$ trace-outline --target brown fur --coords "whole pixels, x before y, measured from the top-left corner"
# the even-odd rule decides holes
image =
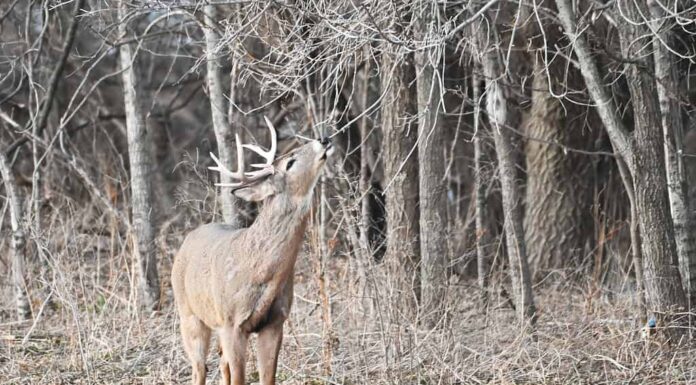
[[[222,384],[243,385],[247,342],[250,333],[258,333],[257,351],[262,385],[274,384],[278,353],[281,345],[283,324],[289,313],[292,302],[294,265],[303,239],[313,189],[331,146],[312,141],[287,156],[274,162],[275,173],[263,181],[234,191],[238,197],[252,201],[264,201],[263,207],[254,223],[248,228],[236,228],[223,224],[210,224],[199,227],[187,236],[176,257],[172,272],[172,284],[181,322],[181,329],[185,349],[193,366],[193,383],[199,385],[205,384],[205,363],[210,337],[213,330],[219,334],[222,353],[221,366]],[[287,166],[291,161],[295,163],[288,171]]]

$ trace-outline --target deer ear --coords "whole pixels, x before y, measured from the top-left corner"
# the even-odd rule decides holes
[[[271,182],[267,180],[255,185],[240,188],[233,191],[234,195],[239,198],[249,202],[257,202],[262,201],[276,193],[276,189]]]

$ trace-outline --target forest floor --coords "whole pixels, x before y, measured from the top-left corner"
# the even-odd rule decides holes
[[[355,294],[347,259],[333,258],[326,276],[331,312],[325,312],[315,270],[319,264],[305,256],[298,265],[295,301],[287,327],[279,365],[278,382],[285,384],[645,384],[696,383],[696,346],[687,343],[677,347],[662,346],[657,340],[643,340],[629,296],[589,290],[568,283],[535,288],[540,318],[533,339],[515,327],[515,314],[504,298],[493,299],[486,313],[477,305],[474,281],[451,282],[451,303],[448,315],[434,330],[424,330],[405,320],[389,321],[382,300],[367,313]],[[126,258],[95,261],[93,256],[81,261],[66,261],[53,277],[53,306],[42,306],[41,301],[34,301],[35,314],[41,313],[36,323],[14,323],[9,288],[5,284],[0,312],[0,384],[184,384],[190,382],[191,368],[184,355],[178,331],[178,322],[169,289],[163,291],[164,303],[161,312],[148,316],[135,311]],[[212,348],[208,359],[209,383],[218,383],[217,350]],[[254,362],[252,339],[247,374],[249,384],[259,381]],[[164,262],[160,276],[167,277],[170,264]],[[94,274],[93,265],[104,274]],[[168,279],[163,279],[163,287],[169,287]]]

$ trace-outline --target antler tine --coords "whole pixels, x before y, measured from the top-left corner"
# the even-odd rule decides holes
[[[244,158],[241,138],[240,137],[238,133],[235,133],[235,140],[237,157],[238,171],[239,176],[238,179],[244,179],[245,177],[245,173],[244,175],[245,169]]]
[[[216,164],[216,166],[212,166],[207,168],[211,170],[219,172],[221,174],[227,175],[234,178],[240,178],[239,174],[228,169],[223,165],[222,165],[220,160],[211,152],[210,155],[213,160]]]
[[[210,170],[217,171],[221,173],[229,176],[232,178],[239,180],[239,182],[229,183],[216,183],[215,186],[228,187],[237,187],[243,184],[247,179],[244,170],[245,169],[243,153],[241,141],[238,134],[235,134],[235,139],[237,154],[237,161],[238,169],[235,173],[231,171],[221,164],[220,160],[212,153],[210,153],[211,158],[213,159],[217,166],[213,167],[209,167]]]
[[[244,173],[247,179],[247,181],[253,181],[264,177],[269,175],[273,175],[274,174],[274,170],[271,166],[256,171]]]
[[[264,115],[264,119],[269,129],[271,136],[271,147],[269,151],[269,154],[272,162],[275,157],[277,149],[277,132],[271,121],[265,116]]]
[[[253,167],[262,168],[267,168],[274,160],[277,149],[277,136],[276,129],[268,118],[264,115],[264,119],[269,129],[271,136],[271,148],[267,151],[256,145],[249,144],[245,144],[242,146],[258,154],[266,159],[266,163],[262,164],[252,164]]]

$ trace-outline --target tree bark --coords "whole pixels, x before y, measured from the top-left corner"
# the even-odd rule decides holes
[[[216,138],[219,158],[224,165],[231,166],[236,158],[233,153],[234,145],[233,146],[234,137],[226,115],[227,106],[223,91],[222,72],[223,66],[220,43],[220,36],[214,27],[217,22],[217,9],[215,5],[207,5],[204,9],[204,18],[205,24],[203,28],[206,42],[206,64],[207,68],[206,79],[209,95],[213,127]],[[219,197],[221,204],[223,219],[226,223],[237,226],[241,225],[237,209],[236,197],[226,188],[222,188]],[[231,177],[225,174],[220,174],[221,183],[233,183]]]
[[[490,253],[489,249],[492,241],[492,235],[487,218],[486,178],[484,176],[484,171],[485,153],[482,147],[482,142],[484,138],[480,117],[480,102],[481,96],[479,80],[479,76],[472,74],[472,81],[474,108],[474,116],[473,120],[474,132],[473,142],[474,148],[474,159],[475,171],[474,178],[475,200],[475,224],[477,263],[477,276],[481,302],[485,306],[488,301],[488,289],[490,269],[491,265],[490,260]]]
[[[424,48],[416,51],[415,62],[417,78],[418,137],[420,220],[421,290],[421,305],[423,310],[425,325],[433,326],[441,314],[447,280],[446,274],[447,238],[447,220],[445,178],[442,172],[446,169],[444,160],[445,135],[437,120],[440,109],[441,93],[437,66],[440,61],[438,48]],[[414,9],[415,13],[416,38],[425,44],[429,44],[429,35],[434,32],[438,9],[435,3],[428,0],[424,0]]]
[[[643,272],[643,262],[641,246],[639,222],[639,217],[636,204],[635,191],[629,171],[624,161],[617,155],[617,165],[629,200],[630,210],[630,230],[631,250],[636,284],[637,300],[639,313],[643,315],[640,319],[644,321],[646,312],[645,295]]]
[[[157,267],[157,260],[154,248],[154,231],[151,219],[152,209],[152,189],[150,184],[151,164],[147,131],[136,89],[138,82],[136,72],[135,55],[130,44],[122,44],[120,48],[120,62],[124,95],[130,171],[130,177],[132,216],[133,226],[135,230],[135,243],[134,252],[139,271],[141,289],[144,299],[144,304],[149,310],[154,310],[159,306],[160,288]],[[119,16],[121,20],[119,27],[121,38],[127,38],[128,12],[127,1],[121,0],[119,7]]]
[[[655,86],[651,73],[652,66],[647,57],[635,58],[633,44],[649,34],[646,25],[640,22],[637,6],[641,7],[640,13],[648,15],[645,5],[632,2],[621,3],[623,13],[639,25],[633,25],[627,21],[621,23],[619,29],[622,55],[633,60],[627,67],[626,73],[634,111],[634,130],[632,134],[628,133],[617,113],[607,89],[601,82],[597,66],[592,57],[584,36],[576,34],[577,26],[569,0],[556,0],[560,18],[567,36],[574,44],[574,49],[589,91],[597,107],[613,146],[628,168],[635,187],[635,206],[638,217],[643,259],[645,295],[647,311],[663,326],[674,320],[668,313],[686,309],[686,300],[678,269],[678,258],[670,210],[665,169],[664,145],[660,127],[658,102],[653,90]],[[673,329],[674,334],[681,334],[680,329]]]
[[[503,88],[499,83],[504,77],[498,50],[492,47],[484,47],[486,37],[480,36],[480,50],[482,54],[483,75],[486,80],[486,109],[494,139],[499,168],[503,207],[505,217],[504,226],[506,243],[509,260],[512,285],[519,322],[534,324],[536,319],[536,310],[532,290],[530,269],[528,264],[524,234],[520,189],[517,183],[517,174],[513,155],[514,151],[511,142],[512,131],[508,128],[508,98]]]
[[[696,228],[696,223],[688,200],[685,166],[681,153],[684,136],[684,126],[681,109],[679,103],[678,64],[675,57],[665,45],[671,46],[674,42],[671,26],[663,23],[667,23],[671,20],[657,3],[653,2],[650,7],[653,20],[653,55],[664,142],[665,160],[670,206],[679,261],[679,265],[683,287],[689,303],[696,304],[696,238],[693,233]]]
[[[383,134],[383,153],[387,223],[387,248],[384,261],[390,268],[392,277],[397,281],[398,289],[408,297],[418,299],[420,277],[416,274],[420,262],[418,194],[418,156],[415,152],[418,140],[417,127],[414,123],[416,111],[415,92],[410,87],[415,77],[412,62],[408,56],[385,50],[382,55],[382,64],[381,86],[383,95],[381,106],[381,123]]]
[[[678,256],[671,217],[665,168],[664,140],[661,134],[660,113],[659,103],[655,91],[655,81],[650,71],[653,67],[649,57],[636,58],[637,62],[628,66],[626,73],[634,112],[634,179],[636,205],[640,220],[641,243],[644,260],[644,275],[648,309],[659,313],[686,309],[686,299],[681,284],[678,267]],[[636,25],[624,22],[619,30],[622,55],[631,59],[636,55],[632,44],[648,34],[649,30],[645,24]],[[640,14],[648,15],[648,8],[638,2],[629,2],[621,5],[625,11],[625,16],[635,21],[642,20]]]
[[[525,195],[526,209],[524,220],[525,239],[531,267],[537,280],[543,278],[543,274],[552,270],[576,268],[581,265],[584,245],[588,235],[587,227],[591,194],[588,184],[590,163],[575,152],[569,152],[564,146],[579,148],[585,147],[581,133],[585,119],[578,118],[584,113],[584,109],[575,108],[573,103],[563,106],[559,98],[551,94],[550,87],[560,93],[559,84],[564,80],[565,63],[541,63],[539,58],[533,75],[531,108],[530,115],[523,126],[527,137],[525,149],[527,179]]]
[[[359,192],[361,199],[361,208],[359,228],[359,239],[366,258],[372,258],[373,252],[370,240],[370,231],[373,225],[370,204],[372,173],[369,161],[369,156],[371,149],[369,137],[370,132],[370,128],[368,124],[368,115],[364,113],[359,125],[361,145],[360,146],[360,163]],[[361,88],[361,107],[366,110],[368,103],[368,97],[371,66],[369,55],[366,55]]]
[[[25,275],[24,268],[26,253],[26,242],[25,223],[22,206],[22,202],[16,182],[9,163],[4,153],[0,153],[0,171],[9,203],[11,228],[12,230],[11,253],[12,279],[15,295],[15,304],[19,320],[26,320],[31,318],[31,308],[25,280]]]

